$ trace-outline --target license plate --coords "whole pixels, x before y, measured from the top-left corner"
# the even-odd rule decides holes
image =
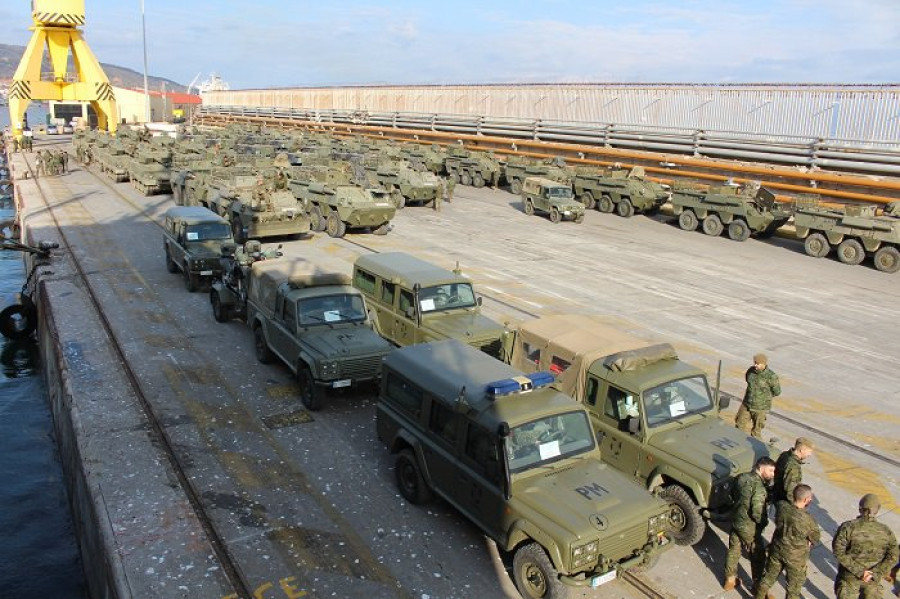
[[[617,578],[617,570],[613,570],[603,575],[594,577],[591,580],[591,587],[595,588],[614,580]]]
[[[332,383],[332,387],[335,388],[341,388],[348,387],[350,386],[352,381],[349,379],[342,379],[344,380],[339,380]]]
[[[213,273],[213,271],[211,270],[204,270],[199,273],[202,276],[211,276]]]

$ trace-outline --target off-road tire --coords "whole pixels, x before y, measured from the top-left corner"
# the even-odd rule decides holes
[[[391,198],[394,205],[397,210],[403,209],[406,205],[406,198],[402,194],[399,189],[395,189],[391,191]]]
[[[628,198],[622,198],[616,206],[616,213],[621,217],[626,218],[630,218],[634,213],[634,208],[631,202]]]
[[[724,228],[720,218],[715,214],[710,214],[703,219],[702,229],[704,233],[710,236],[716,237],[720,236]]]
[[[166,268],[168,272],[173,274],[178,272],[178,267],[177,263],[172,260],[168,246],[165,246],[165,254]]]
[[[706,531],[706,523],[701,515],[698,507],[683,488],[674,484],[663,487],[658,496],[670,505],[670,515],[671,535],[676,544],[686,546],[693,545],[700,541]]]
[[[522,187],[523,183],[518,179],[515,178],[510,181],[510,189],[512,193],[516,195],[520,195],[522,191]]]
[[[537,543],[532,542],[522,546],[516,551],[513,560],[513,582],[524,599],[565,599],[569,597],[568,587],[560,581],[558,574],[545,550]]]
[[[556,224],[558,223],[563,219],[559,211],[556,207],[551,206],[549,213],[549,220]]]
[[[687,231],[695,231],[699,223],[695,213],[691,209],[686,209],[679,215],[678,222],[680,229]]]
[[[575,217],[574,221],[576,224],[580,224],[584,222],[585,217],[585,213],[582,213]]]
[[[485,180],[481,173],[474,173],[472,176],[472,186],[476,188],[481,188],[485,186]]]
[[[865,251],[861,243],[857,239],[850,238],[844,240],[838,245],[837,252],[838,259],[843,263],[850,265],[857,265],[861,263],[865,257]]]
[[[750,236],[750,229],[746,222],[742,219],[734,219],[728,226],[727,232],[730,239],[735,241],[742,242],[747,240]]]
[[[310,411],[318,411],[322,408],[323,402],[324,390],[316,386],[310,369],[307,365],[303,364],[298,367],[297,374],[298,382],[300,389],[300,398],[303,405]]]
[[[460,178],[460,183],[463,185],[467,186],[471,186],[473,181],[472,178],[469,173],[465,171],[461,173]]]
[[[399,452],[395,460],[395,473],[396,483],[401,494],[410,504],[419,505],[428,503],[433,497],[432,493],[420,471],[414,452],[410,449],[405,449]]]
[[[597,204],[591,192],[584,192],[578,199],[585,207],[586,210],[590,210],[595,208]]]
[[[534,215],[535,210],[534,209],[533,203],[531,199],[524,199],[524,207],[523,209],[525,214],[530,216]]]
[[[818,233],[813,233],[808,236],[804,242],[804,249],[806,254],[815,258],[821,258],[827,256],[831,249],[831,247],[825,235]]]
[[[184,273],[185,283],[187,291],[191,293],[196,292],[199,288],[199,282],[198,277],[200,276],[192,273],[188,264],[184,264]]]
[[[597,209],[602,213],[612,213],[615,209],[615,204],[612,199],[610,195],[603,193],[598,202]]]
[[[337,211],[333,211],[328,214],[326,221],[326,231],[328,235],[334,238],[340,238],[344,236],[346,232],[346,224],[341,220]]]
[[[274,360],[274,355],[269,348],[267,343],[261,326],[254,327],[254,348],[256,357],[259,362],[265,364],[271,364]]]
[[[375,235],[384,236],[382,235],[387,235],[390,230],[390,223],[385,223],[375,228],[370,231]]]
[[[897,247],[891,246],[884,246],[875,252],[874,259],[874,264],[877,270],[889,273],[896,273],[900,268],[900,251]]]
[[[231,316],[229,308],[222,305],[218,291],[213,288],[210,292],[210,298],[214,319],[220,323],[225,323],[229,321]]]

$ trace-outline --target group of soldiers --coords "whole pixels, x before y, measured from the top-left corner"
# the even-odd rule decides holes
[[[448,178],[446,181],[440,180],[437,187],[432,207],[434,211],[441,211],[443,201],[451,202],[455,191],[456,181],[452,178]]]
[[[64,150],[55,150],[43,149],[38,151],[35,161],[36,171],[36,176],[53,175],[59,175],[68,172],[68,164],[69,154]]]
[[[752,471],[738,476],[732,491],[734,502],[725,568],[723,589],[729,592],[741,584],[737,572],[742,550],[748,555],[753,583],[751,593],[755,599],[773,599],[769,591],[781,573],[785,574],[787,586],[786,599],[798,599],[807,576],[807,564],[811,549],[820,542],[820,527],[807,509],[814,499],[812,488],[802,482],[802,466],[815,452],[812,440],[801,437],[775,461],[768,457],[759,458]],[[900,551],[896,537],[889,527],[875,519],[881,507],[878,496],[868,493],[859,500],[859,516],[840,525],[832,541],[832,551],[839,566],[833,587],[837,599],[881,598],[881,579],[892,580],[897,574]],[[774,398],[782,393],[778,376],[768,368],[768,360],[764,354],[756,354],[753,365],[746,372],[747,389],[735,421],[737,427],[759,439]],[[769,524],[769,504],[774,504],[775,530],[767,548],[762,534]]]
[[[13,135],[6,130],[2,131],[2,139],[4,146],[10,144],[10,148],[11,152],[16,153],[20,151],[25,152],[29,152],[33,151],[33,132],[29,129],[25,129],[21,133]]]

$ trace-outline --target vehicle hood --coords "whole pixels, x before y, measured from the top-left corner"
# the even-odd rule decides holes
[[[459,310],[454,312],[440,313],[426,317],[423,321],[423,328],[433,331],[441,338],[454,338],[470,344],[474,341],[492,338],[500,338],[504,330],[503,326],[493,320],[478,313]]]
[[[330,359],[377,354],[385,354],[392,349],[392,345],[366,326],[348,326],[344,325],[333,329],[326,325],[318,325],[300,331],[300,335],[303,340],[313,351],[317,352],[325,359]]]
[[[530,510],[543,515],[578,538],[590,538],[602,531],[606,534],[627,530],[639,523],[648,523],[649,517],[666,512],[666,504],[623,474],[595,459],[585,457],[568,467],[542,470],[537,468],[536,473],[523,479],[516,479],[513,484],[513,497]]]
[[[716,417],[706,417],[699,421],[677,428],[656,432],[649,440],[650,445],[705,472],[712,473],[714,481],[751,470],[756,458],[769,455],[767,447],[763,442],[748,436]]]

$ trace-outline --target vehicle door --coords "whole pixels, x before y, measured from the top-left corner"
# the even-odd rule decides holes
[[[295,368],[299,354],[297,331],[297,306],[295,301],[285,297],[283,291],[279,290],[277,294],[275,313],[268,331],[268,339],[271,350],[291,368]]]
[[[458,508],[472,520],[479,524],[488,535],[496,539],[505,539],[507,527],[504,518],[505,499],[503,490],[504,480],[501,458],[503,454],[500,440],[498,436],[464,419],[464,429],[458,432],[466,434],[460,445],[461,449],[457,458],[457,465],[450,494]]]
[[[598,435],[598,441],[604,461],[633,476],[637,476],[641,466],[640,462],[643,452],[643,422],[639,398],[592,375],[587,376],[585,403],[590,412],[591,420]]]
[[[412,291],[398,286],[397,301],[397,309],[395,313],[394,330],[394,334],[397,339],[397,343],[402,346],[414,344],[422,341],[421,331],[418,326],[418,307],[416,306],[415,295]]]
[[[174,243],[169,243],[172,260],[173,259],[181,268],[187,260],[187,253],[185,247],[186,224],[183,222],[176,222],[174,228],[175,235],[174,238]]]
[[[453,488],[456,483],[458,468],[456,462],[457,447],[461,434],[461,415],[426,393],[426,420],[428,428],[428,442],[422,444],[422,451],[427,463],[432,485],[443,494],[447,494],[453,497]]]

